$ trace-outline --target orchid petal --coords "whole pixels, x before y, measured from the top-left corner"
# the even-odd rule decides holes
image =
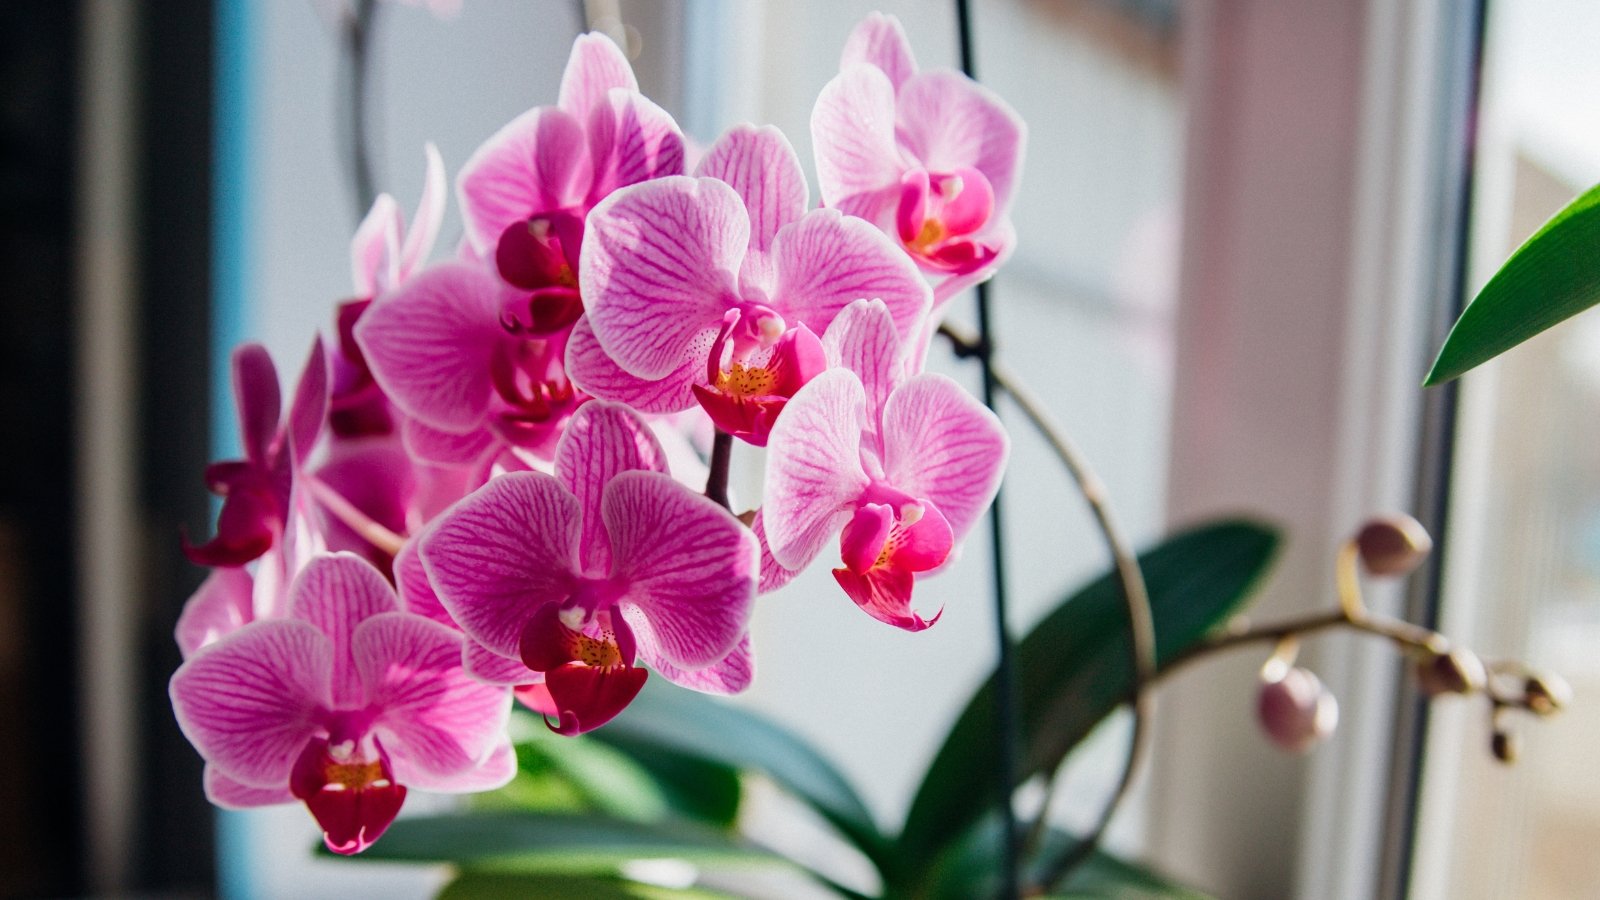
[[[828,82],[821,91],[810,120],[819,190],[823,204],[883,226],[898,201],[900,178],[906,166],[896,143],[895,87],[880,69],[867,65],[853,65]]]
[[[552,476],[531,473],[511,473],[495,479],[447,511],[421,538],[420,551],[425,568],[441,602],[466,634],[500,656],[518,658],[522,628],[541,604],[564,600],[571,592],[571,580],[576,567],[581,509],[576,498]]]
[[[527,668],[520,658],[511,658],[495,653],[468,637],[464,644],[462,659],[464,668],[474,679],[491,685],[512,686],[522,686],[542,682],[544,676]]]
[[[204,758],[222,774],[249,786],[266,787],[288,784],[290,772],[304,745],[314,735],[316,710],[329,706],[333,654],[330,640],[311,624],[290,619],[256,623],[201,649],[175,672],[168,688],[179,727]]]
[[[626,599],[643,613],[653,634],[653,652],[670,664],[689,669],[703,668],[728,654],[744,632],[756,586],[759,549],[749,529],[718,504],[657,472],[618,473],[606,487],[602,501],[602,514],[614,553],[613,578],[628,584]],[[640,637],[640,653],[647,645]]]
[[[625,404],[644,414],[661,414],[679,412],[693,407],[696,401],[691,387],[703,368],[704,350],[693,350],[685,355],[679,366],[663,378],[652,380],[639,378],[623,370],[603,349],[595,336],[587,316],[579,317],[569,337],[566,350],[566,374],[578,389],[592,396]],[[697,341],[695,347],[710,345],[707,337]]]
[[[786,137],[774,126],[757,127],[743,125],[731,129],[716,142],[698,165],[695,175],[718,179],[733,188],[743,201],[751,223],[750,249],[766,252],[781,226],[800,219],[809,203],[806,181],[797,156]]]
[[[550,726],[556,733],[570,736],[584,733],[607,723],[618,714],[637,696],[648,676],[644,669],[628,666],[601,668],[574,663],[561,666],[546,673],[545,685],[559,714],[559,722]]]
[[[618,188],[657,178],[684,174],[684,150],[683,139],[676,123],[668,113],[639,93],[614,89],[590,114],[588,138],[594,172],[587,198],[591,205]]]
[[[583,121],[556,107],[537,107],[519,116],[486,141],[471,157],[458,175],[458,194],[468,241],[477,253],[491,255],[500,236],[510,226],[533,215],[565,208],[579,202],[588,191],[590,166]]]
[[[931,291],[914,264],[891,239],[868,223],[828,208],[810,211],[800,221],[782,229],[774,245],[779,277],[774,297],[781,299],[780,312],[793,323],[798,319],[820,335],[848,304],[862,298],[882,300],[903,342],[911,339],[931,304]]]
[[[864,573],[876,564],[887,542],[894,524],[893,510],[885,504],[869,503],[857,508],[841,533],[841,558],[847,568],[856,573]]]
[[[269,453],[279,426],[281,410],[281,394],[276,369],[267,350],[259,344],[249,343],[236,348],[232,357],[232,375],[236,407],[239,420],[242,446],[248,460],[260,469],[270,468]]]
[[[424,146],[426,165],[423,191],[413,215],[399,258],[397,278],[386,286],[391,287],[417,271],[426,260],[434,245],[442,223],[448,189],[447,179],[442,159],[437,148],[431,141]]]
[[[762,513],[769,547],[776,563],[796,572],[810,563],[853,512],[856,500],[871,483],[860,462],[860,441],[866,415],[864,390],[853,372],[833,368],[816,377],[790,400],[769,439],[769,455]]]
[[[558,97],[558,106],[579,122],[587,122],[592,109],[605,101],[612,88],[619,88],[629,91],[638,91],[638,84],[625,54],[609,37],[598,31],[581,35],[575,40],[561,80]]]
[[[352,637],[355,662],[367,692],[367,702],[382,710],[375,725],[384,748],[389,754],[400,782],[429,791],[475,767],[493,748],[509,721],[510,691],[471,679],[462,667],[462,635],[445,626],[406,613],[392,612],[370,618],[357,628]]]
[[[435,429],[460,433],[481,425],[488,409],[493,389],[489,362],[499,342],[509,339],[499,321],[504,286],[485,268],[449,262],[419,274],[365,313],[355,327],[356,338],[373,374],[387,395],[404,413]]]
[[[924,630],[936,623],[942,614],[942,609],[927,621],[911,610],[910,601],[915,578],[909,570],[891,567],[876,567],[858,575],[847,568],[834,569],[833,573],[837,582],[861,609],[880,621],[911,632]]]
[[[371,616],[398,610],[398,603],[394,591],[382,574],[370,564],[352,553],[344,552],[314,558],[295,579],[289,590],[289,608],[292,616],[315,626],[330,639],[333,651],[332,685],[334,703],[340,707],[360,706],[363,689],[356,672],[351,637],[358,626]]]
[[[901,87],[897,99],[900,139],[905,147],[926,169],[948,173],[967,166],[979,170],[992,186],[997,215],[1008,209],[1013,188],[1022,164],[1026,127],[1018,115],[997,95],[959,73],[948,71],[927,71],[913,76]]]
[[[952,380],[942,375],[926,373],[910,379],[890,396],[883,413],[886,481],[911,495],[931,499],[948,522],[956,540],[960,540],[986,509],[998,489],[1009,449],[1008,439],[997,417]]]
[[[721,181],[674,176],[642,183],[613,193],[590,212],[580,263],[580,284],[592,329],[602,347],[626,372],[643,379],[660,379],[680,367],[690,346],[706,332],[717,329],[734,291],[736,277],[749,237],[749,221],[738,195]]]
[[[901,342],[887,308],[879,299],[852,301],[830,324],[822,339],[825,355],[830,366],[840,366],[854,372],[863,384],[870,418],[875,420],[891,392],[904,377],[904,363],[901,357]]]
[[[258,787],[247,785],[230,778],[210,763],[204,767],[202,780],[205,794],[209,802],[224,809],[243,809],[294,802],[295,798],[289,790],[287,779],[281,784],[269,787]]]
[[[296,466],[304,464],[311,454],[320,435],[325,421],[329,398],[328,360],[321,337],[317,336],[314,340],[306,362],[301,372],[290,407],[287,425],[287,446],[291,454],[290,460]]]
[[[750,526],[757,539],[760,551],[759,564],[758,594],[766,594],[779,589],[794,579],[800,573],[788,569],[778,564],[771,554],[766,535],[762,509],[757,509]]]
[[[183,657],[187,659],[202,647],[238,630],[253,620],[253,577],[243,568],[216,568],[206,579],[185,604],[175,629],[175,637]]]
[[[897,90],[907,78],[917,73],[917,66],[908,40],[897,17],[873,11],[858,24],[847,39],[841,58],[841,71],[858,64],[872,65],[882,71]]]
[[[190,543],[186,534],[182,538],[182,550],[188,559],[198,565],[214,567],[238,567],[262,556],[272,549],[283,524],[280,500],[256,481],[231,484],[219,513],[215,536],[210,541],[197,546]]]
[[[600,401],[593,401],[581,407],[568,423],[556,450],[556,476],[578,499],[582,514],[580,545],[584,571],[606,572],[611,566],[610,546],[601,517],[601,500],[605,487],[616,474],[633,470],[667,472],[664,453],[647,425],[629,407]]]
[[[732,651],[721,660],[702,669],[689,671],[679,669],[659,658],[650,663],[662,677],[680,686],[701,692],[726,696],[741,693],[749,687],[754,677],[754,661],[750,638],[747,632]]]
[[[397,202],[391,195],[384,193],[378,196],[352,237],[350,251],[355,297],[370,298],[398,281],[402,224],[401,213]]]
[[[455,623],[438,599],[422,563],[418,549],[418,540],[414,537],[405,542],[394,558],[393,571],[401,609],[455,629]]]
[[[463,432],[442,431],[413,418],[407,418],[402,421],[401,433],[403,446],[413,457],[424,462],[453,469],[481,467],[488,456],[500,446],[500,440],[486,424]]]

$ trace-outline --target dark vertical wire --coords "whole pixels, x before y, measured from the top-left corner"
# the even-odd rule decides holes
[[[1455,151],[1441,184],[1435,222],[1442,238],[1448,242],[1435,268],[1427,348],[1441,347],[1450,327],[1465,307],[1470,260],[1471,218],[1475,189],[1477,132],[1488,9],[1487,0],[1472,0],[1455,29],[1447,29],[1446,40],[1460,41],[1443,63],[1453,70],[1441,74],[1461,85],[1460,105],[1443,111],[1436,129],[1443,140],[1456,142],[1456,146],[1442,148],[1445,155]],[[1411,870],[1414,863],[1420,787],[1431,704],[1413,695],[1410,703],[1396,704],[1394,758],[1388,774],[1389,801],[1385,816],[1385,851],[1379,861],[1378,895],[1388,899],[1408,896]],[[1446,546],[1460,379],[1427,392],[1423,406],[1414,503],[1423,524]],[[1439,618],[1444,553],[1433,553],[1413,580],[1406,598],[1407,617],[1428,628],[1435,628]]]
[[[1002,863],[1000,896],[1011,899],[1019,896],[1019,851],[1018,826],[1012,802],[1018,771],[1019,723],[1013,643],[1008,629],[1005,548],[1001,493],[997,492],[990,509],[990,527],[992,551],[992,580],[998,655],[995,679],[999,754],[997,778],[1000,788],[997,804],[1002,824]],[[983,397],[986,406],[995,409],[997,388],[992,361],[993,348],[988,281],[976,285],[976,304]],[[975,50],[969,0],[956,0],[956,9],[961,69],[968,77],[976,80]]]
[[[376,189],[369,143],[367,108],[369,88],[369,51],[372,29],[377,13],[377,0],[357,0],[355,8],[343,17],[341,24],[342,61],[345,87],[343,132],[347,145],[349,171],[357,205],[356,218],[358,222],[365,216],[376,198]]]

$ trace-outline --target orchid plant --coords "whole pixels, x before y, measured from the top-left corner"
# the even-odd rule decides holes
[[[451,259],[429,264],[445,203],[443,161],[429,146],[424,194],[409,224],[392,197],[380,196],[352,239],[355,299],[336,310],[337,343],[314,346],[282,425],[276,368],[260,346],[241,347],[233,365],[245,459],[213,465],[206,482],[225,499],[215,538],[186,552],[215,572],[188,606],[178,634],[188,659],[172,681],[179,724],[208,762],[207,794],[221,806],[302,800],[322,826],[330,850],[353,854],[375,842],[398,812],[407,786],[484,790],[510,778],[504,725],[513,696],[545,715],[552,731],[576,736],[623,714],[650,674],[705,693],[737,693],[752,681],[749,617],[757,592],[777,588],[836,543],[842,593],[879,621],[914,631],[933,623],[910,611],[916,578],[942,565],[997,491],[1008,445],[999,420],[948,378],[918,372],[936,324],[933,284],[992,275],[1008,245],[1004,195],[1020,169],[1024,129],[1013,110],[966,79],[910,75],[909,51],[893,19],[867,21],[839,79],[893,70],[911,98],[897,114],[892,93],[872,122],[906,121],[905,149],[890,135],[867,161],[839,143],[820,150],[831,190],[888,179],[911,239],[855,200],[812,208],[801,162],[775,128],[732,128],[685,174],[685,141],[672,118],[640,93],[626,56],[608,37],[588,33],[575,41],[554,106],[533,108],[490,138],[468,161],[456,181],[466,237]],[[738,438],[772,453],[762,511],[737,516],[727,497],[727,447]],[[823,98],[817,126],[843,139],[848,111]],[[708,433],[719,448],[708,471],[695,452]],[[408,691],[431,695],[418,706],[394,698]],[[938,115],[947,102],[977,118]],[[974,142],[985,122],[1004,129]]]
[[[985,685],[951,733],[897,837],[882,834],[851,787],[823,758],[777,727],[695,696],[738,694],[755,676],[749,622],[756,600],[826,556],[841,595],[881,626],[921,632],[940,618],[916,602],[918,583],[943,569],[997,495],[1009,449],[999,418],[952,379],[923,370],[936,336],[983,360],[1084,483],[1084,464],[986,345],[941,322],[950,300],[996,274],[1016,243],[1008,212],[1020,182],[1027,128],[1007,103],[960,72],[919,69],[898,21],[875,13],[855,28],[811,118],[819,206],[789,140],[774,127],[736,126],[700,153],[666,112],[642,95],[624,52],[600,33],[577,37],[553,104],[528,110],[487,140],[459,171],[455,190],[466,236],[445,259],[434,260],[448,184],[440,154],[427,146],[425,188],[409,222],[392,196],[380,195],[352,238],[353,296],[332,315],[333,341],[314,340],[285,413],[274,361],[256,344],[235,351],[233,373],[244,459],[213,464],[205,484],[223,498],[214,538],[183,549],[212,572],[188,603],[176,632],[186,660],[170,681],[178,724],[205,761],[206,796],[224,808],[303,803],[334,854],[456,861],[468,879],[589,878],[593,873],[529,864],[540,846],[578,847],[560,831],[589,813],[586,849],[606,884],[636,881],[621,865],[633,856],[772,857],[732,833],[738,771],[760,770],[808,804],[873,863],[886,895],[1016,890],[1018,873],[993,873],[992,857],[1020,854],[1008,800],[1022,778],[1048,778],[1093,724],[1172,667],[1210,651],[1273,637],[1278,648],[1263,670],[1262,723],[1272,740],[1299,751],[1327,734],[1331,700],[1309,672],[1291,668],[1296,636],[1336,625],[1385,635],[1416,653],[1432,693],[1491,693],[1497,709],[1558,707],[1560,686],[1541,680],[1545,707],[1489,685],[1474,657],[1430,632],[1372,617],[1346,589],[1338,615],[1211,637],[1266,568],[1276,539],[1265,526],[1231,522],[1195,530],[1135,560],[1099,499],[1086,490],[1119,565],[1023,638],[1015,665],[1031,692],[1008,724],[1006,681]],[[1077,842],[1050,830],[1041,818],[1027,844],[1030,883],[1048,889],[1070,873],[1159,892],[1180,890],[1093,851],[1098,831]],[[1414,530],[1390,524],[1340,558],[1342,588],[1359,558],[1373,574],[1399,574],[1422,556]],[[482,793],[499,789],[499,810],[394,824],[409,790]],[[729,496],[733,441],[767,448],[760,502]],[[573,756],[591,755],[625,776],[595,782]],[[1022,740],[1010,768],[990,736],[1010,727]],[[863,894],[822,872],[817,881],[849,897]]]

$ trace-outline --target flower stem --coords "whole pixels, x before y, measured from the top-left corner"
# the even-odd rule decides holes
[[[1128,750],[1119,782],[1090,832],[1048,868],[1044,885],[1052,885],[1089,857],[1099,842],[1117,808],[1129,790],[1147,749],[1151,701],[1145,686],[1156,677],[1155,634],[1148,592],[1134,551],[1113,517],[1104,485],[1091,469],[1085,457],[1052,419],[1042,403],[1005,365],[990,359],[996,385],[1005,391],[1061,460],[1090,509],[1115,565],[1129,621],[1133,680],[1130,697],[1134,715]],[[981,354],[987,342],[976,339],[947,324],[938,329],[955,347],[958,355]],[[1030,831],[1030,846],[1042,835],[1056,781],[1050,777],[1045,801]]]
[[[717,429],[715,433],[711,450],[705,496],[731,511],[731,507],[728,495],[728,483],[730,475],[732,443],[733,439],[732,435]]]
[[[311,475],[301,475],[299,483],[307,488],[312,497],[328,512],[367,542],[391,556],[398,554],[405,539],[370,517],[359,509],[340,493],[325,482]]]

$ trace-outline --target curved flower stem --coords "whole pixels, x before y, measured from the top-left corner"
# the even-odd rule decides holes
[[[1314,613],[1268,625],[1245,625],[1206,641],[1188,647],[1162,666],[1156,677],[1163,678],[1193,661],[1246,644],[1282,640],[1335,628],[1344,628],[1389,639],[1402,650],[1436,653],[1445,652],[1448,641],[1439,633],[1400,619],[1373,613],[1366,607],[1361,595],[1359,581],[1359,546],[1352,539],[1342,546],[1336,561],[1336,575],[1339,605],[1337,609]]]
[[[1155,633],[1148,592],[1135,554],[1112,515],[1103,483],[1094,474],[1083,455],[1048,414],[1043,405],[1005,365],[991,360],[996,385],[1005,391],[1051,447],[1066,468],[1091,511],[1114,562],[1128,614],[1133,682],[1130,696],[1135,718],[1123,770],[1116,788],[1091,831],[1047,870],[1051,876],[1044,883],[1053,884],[1090,855],[1097,845],[1116,810],[1130,788],[1146,750],[1151,702],[1144,687],[1156,676]],[[946,323],[938,331],[953,343],[959,356],[975,354],[983,344]],[[1041,833],[1056,781],[1052,777],[1043,807],[1031,831],[1035,836]]]
[[[343,524],[369,543],[391,556],[397,554],[404,542],[404,537],[392,531],[363,512],[327,483],[311,475],[302,475],[300,481],[308,490],[314,500]]]
[[[377,0],[356,0],[354,8],[341,22],[341,66],[344,77],[344,135],[347,145],[348,160],[357,207],[357,220],[366,215],[376,197],[376,190],[369,144],[367,113],[370,38],[377,12]]]
[[[717,429],[714,436],[711,452],[707,482],[704,492],[705,496],[727,509],[731,509],[728,493],[728,483],[730,475],[732,446],[733,440],[732,435]]]

